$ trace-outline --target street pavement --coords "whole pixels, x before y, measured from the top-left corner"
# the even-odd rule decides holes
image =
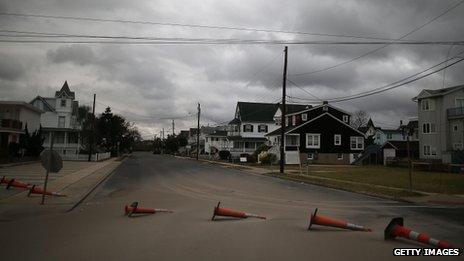
[[[408,204],[349,192],[273,178],[203,162],[147,153],[138,153],[123,162],[106,182],[101,186],[85,201],[71,212],[42,216],[18,215],[14,219],[0,220],[2,259],[7,260],[312,260],[393,260],[392,249],[402,247],[420,247],[423,246],[406,240],[383,241],[383,230],[392,217],[401,216],[405,218],[405,225],[419,232],[426,232],[437,239],[445,239],[462,247],[464,243],[464,208],[460,206],[428,206]],[[307,231],[309,213],[316,208],[319,214],[346,220],[372,228],[373,232],[359,232],[316,226],[311,231]],[[244,220],[228,219],[211,220],[213,209],[219,200],[222,206],[266,216],[266,220],[249,218]],[[123,207],[133,201],[138,201],[140,206],[171,209],[175,213],[161,213],[131,218],[124,216]],[[422,257],[410,257],[411,261]]]

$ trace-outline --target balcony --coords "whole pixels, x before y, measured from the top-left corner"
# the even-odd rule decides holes
[[[2,128],[15,130],[20,131],[22,131],[22,122],[17,120],[9,119],[1,119],[0,127]]]
[[[464,107],[457,107],[455,108],[451,108],[447,109],[447,115],[449,119],[455,118],[459,118],[464,117]]]

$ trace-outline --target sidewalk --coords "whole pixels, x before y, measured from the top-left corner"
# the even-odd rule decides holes
[[[455,195],[431,193],[420,191],[411,191],[419,196],[406,196],[393,198],[390,196],[380,193],[371,193],[367,191],[359,191],[347,188],[349,184],[359,184],[372,187],[378,187],[379,190],[384,190],[401,191],[410,192],[399,188],[382,186],[356,182],[345,181],[326,178],[313,176],[311,179],[297,177],[300,175],[291,175],[287,174],[283,176],[279,175],[278,171],[273,171],[268,169],[255,166],[250,166],[218,161],[203,159],[200,158],[199,160],[213,164],[217,164],[229,168],[241,170],[249,173],[268,176],[295,181],[296,182],[302,182],[321,186],[325,186],[338,189],[379,197],[395,200],[424,205],[445,206],[449,206],[464,207],[464,195]],[[322,181],[334,181],[339,184],[333,185],[335,184],[328,185]],[[178,158],[193,159],[186,157],[180,157]]]
[[[78,204],[100,184],[107,177],[120,165],[122,161],[117,161],[115,157],[102,162],[80,162],[64,161],[63,168],[59,173],[50,174],[47,190],[60,193],[66,195],[66,197],[46,197],[45,205],[40,205],[41,199],[41,195],[32,195],[27,198],[28,190],[10,189],[12,192],[5,193],[6,190],[4,184],[0,188],[0,205],[1,209],[0,214],[0,220],[6,220],[21,216],[27,216],[31,214],[44,214],[52,212],[65,212],[70,210]],[[32,164],[0,169],[0,175],[4,175],[10,178],[14,177],[21,181],[27,182],[43,186],[44,171],[40,165]]]

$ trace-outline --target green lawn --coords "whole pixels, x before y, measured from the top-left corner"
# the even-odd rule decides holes
[[[405,189],[409,189],[409,180],[408,169],[404,168],[400,168],[377,166],[310,166],[309,171],[309,177],[321,177],[339,180],[340,181],[350,181],[359,183],[379,185],[384,186]],[[464,174],[440,172],[432,172],[417,170],[413,170],[412,174],[413,186],[413,190],[436,193],[455,194],[464,194]],[[286,173],[296,175],[300,173],[299,168],[294,166],[286,168]],[[306,177],[306,167],[302,168],[303,177]],[[275,171],[275,167],[271,168]]]

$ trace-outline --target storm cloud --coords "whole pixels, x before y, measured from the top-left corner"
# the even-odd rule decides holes
[[[277,102],[281,94],[283,53],[283,45],[129,45],[54,43],[4,43],[0,44],[0,96],[4,99],[29,100],[37,95],[50,96],[67,80],[81,104],[91,105],[92,93],[97,93],[97,111],[102,112],[107,105],[137,124],[147,139],[162,128],[169,130],[171,119],[176,119],[176,131],[196,125],[195,117],[197,102],[202,104],[202,124],[215,124],[229,120],[233,117],[236,101]],[[270,29],[391,39],[397,39],[417,28],[460,1],[455,0],[369,1],[354,0],[300,1],[266,1],[262,0],[242,1],[124,1],[120,0],[90,1],[27,0],[23,1],[1,1],[0,12],[21,13],[174,23]],[[288,84],[289,102],[301,102],[305,99],[315,100],[314,95],[322,100],[344,96],[377,88],[418,72],[464,50],[459,46],[418,46],[390,45],[359,59],[337,66],[380,47],[371,45],[290,45],[289,50],[288,78],[293,82]],[[140,24],[86,21],[10,16],[0,16],[1,30],[89,35],[203,38],[304,40],[351,40],[347,38],[295,34]],[[458,64],[441,72],[394,90],[359,99],[341,102],[334,104],[348,111],[365,110],[382,126],[391,127],[417,114],[417,104],[410,100],[424,88],[437,89],[464,83],[464,65]],[[464,37],[464,3],[404,39],[420,41],[462,41]]]

